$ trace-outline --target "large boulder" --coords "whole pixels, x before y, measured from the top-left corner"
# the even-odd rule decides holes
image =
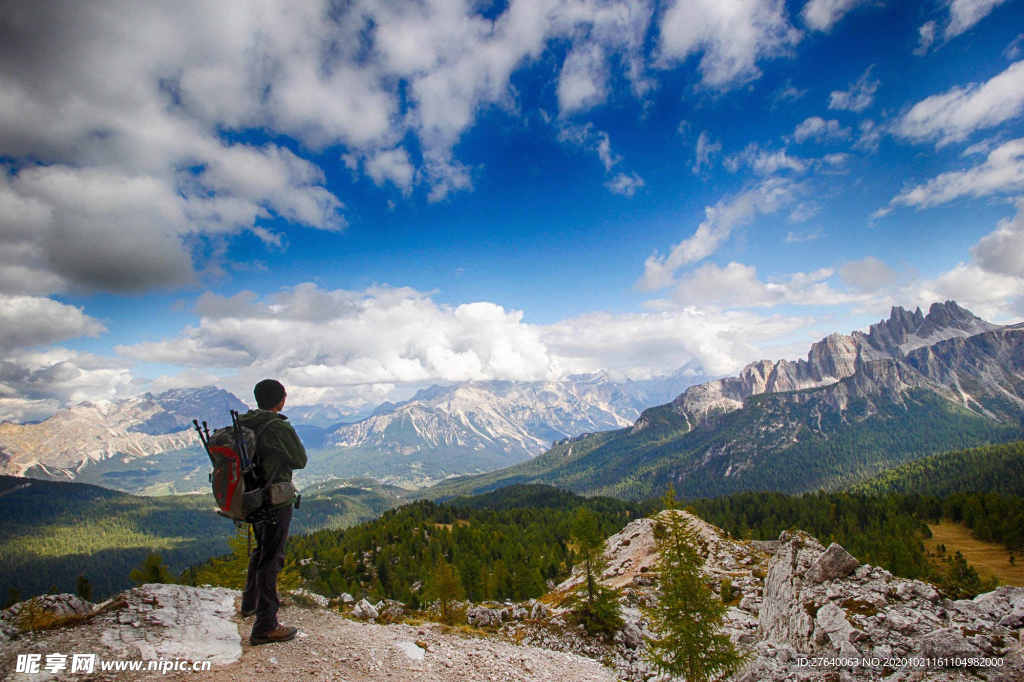
[[[818,558],[807,571],[807,579],[818,583],[847,576],[859,565],[858,560],[847,552],[844,548],[833,542]]]
[[[352,614],[355,617],[362,620],[376,620],[379,616],[377,609],[364,598],[357,603],[353,609]]]

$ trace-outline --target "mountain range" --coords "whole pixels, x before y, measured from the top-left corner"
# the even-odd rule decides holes
[[[625,427],[633,423],[645,408],[670,399],[688,385],[705,378],[692,365],[666,377],[637,381],[614,382],[605,372],[571,376],[559,381],[518,382],[504,381],[481,381],[426,388],[404,403],[381,405],[373,415],[356,423],[337,426],[322,433],[324,456],[311,463],[308,475],[367,476],[389,481],[419,484],[461,473],[486,471],[529,459],[547,450],[554,441],[582,433]]]
[[[813,345],[804,361],[760,361],[748,365],[736,376],[692,386],[672,401],[646,410],[630,427],[573,437],[556,443],[548,452],[526,463],[483,475],[445,482],[429,493],[437,497],[478,492],[514,483],[551,483],[579,492],[641,498],[673,485],[682,495],[713,495],[742,490],[800,491],[848,484],[897,463],[944,450],[1018,438],[1024,430],[1024,325],[994,326],[951,301],[933,304],[927,314],[894,307],[889,318],[871,326],[867,333],[834,334]]]
[[[404,484],[432,482],[454,474],[486,471],[527,459],[546,450],[552,441],[583,432],[622,427],[631,424],[646,407],[669,400],[690,384],[706,379],[696,366],[687,366],[670,375],[639,381],[614,381],[605,373],[572,376],[558,382],[473,382],[425,388],[406,402],[381,404],[369,416],[350,424],[356,414],[331,406],[299,406],[286,410],[311,454],[309,467],[298,474],[301,483],[308,484],[339,478],[371,477]],[[78,404],[36,424],[0,423],[0,474],[91,483],[135,493],[156,494],[206,491],[209,464],[190,425],[193,418],[207,421],[212,428],[226,424],[230,408],[243,412],[249,408],[232,393],[212,386],[198,389],[179,389],[121,400]]]

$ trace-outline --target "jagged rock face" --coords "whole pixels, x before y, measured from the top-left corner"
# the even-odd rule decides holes
[[[246,405],[228,392],[212,387],[200,389],[175,389],[156,395],[148,394],[116,402],[84,403],[61,411],[39,424],[0,424],[0,448],[6,456],[0,461],[0,473],[22,476],[32,470],[72,481],[84,465],[117,456],[142,457],[198,445],[198,438],[191,428],[192,418],[209,421],[211,428],[230,422],[229,409],[247,410]]]
[[[1003,587],[970,600],[953,601],[943,598],[933,586],[925,582],[898,578],[883,569],[860,563],[837,543],[826,548],[804,531],[784,532],[776,542],[735,541],[711,524],[685,512],[671,512],[683,515],[696,533],[706,581],[716,592],[728,577],[739,601],[726,612],[723,628],[738,648],[750,657],[745,667],[729,679],[745,682],[834,679],[872,681],[890,673],[879,667],[810,668],[803,662],[813,657],[884,658],[977,656],[1003,659],[1003,667],[927,671],[905,668],[892,679],[1024,679],[1021,639],[1024,635],[1024,588]],[[648,680],[655,673],[644,659],[642,638],[654,636],[641,609],[657,600],[655,518],[636,519],[606,541],[603,555],[609,563],[601,582],[620,591],[626,625],[610,643],[593,640],[567,625],[566,608],[557,608],[543,622],[504,622],[499,630],[525,643],[577,653],[612,662],[620,680]],[[544,600],[555,602],[583,584],[583,570],[580,566]]]
[[[694,426],[707,422],[714,415],[742,408],[745,399],[756,395],[818,389],[810,398],[820,397],[836,411],[845,410],[852,399],[883,395],[899,395],[914,388],[926,388],[989,417],[1002,417],[981,404],[983,398],[1000,397],[1024,409],[1020,386],[1024,371],[1024,331],[1017,327],[999,327],[978,318],[952,301],[933,304],[927,315],[894,307],[889,319],[872,325],[867,334],[857,331],[849,335],[834,334],[812,345],[806,360],[758,361],[747,366],[736,376],[691,387],[672,402],[673,409]],[[795,400],[807,400],[808,396],[796,396]]]
[[[782,545],[769,561],[759,616],[760,659],[751,666],[760,675],[748,679],[787,679],[789,665],[774,654],[786,648],[806,656],[887,658],[892,657],[1003,657],[1009,666],[991,671],[999,680],[1004,673],[1024,674],[1020,643],[1024,611],[1024,588],[1003,587],[970,600],[951,601],[942,597],[935,588],[924,582],[897,578],[883,569],[864,564],[844,576],[853,567],[837,544],[826,550],[815,539],[800,531],[782,533]]]

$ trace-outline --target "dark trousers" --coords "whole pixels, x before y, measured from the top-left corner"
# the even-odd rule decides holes
[[[247,611],[256,610],[256,619],[252,629],[252,634],[265,635],[278,627],[277,614],[279,607],[279,600],[276,583],[278,574],[283,567],[285,547],[292,515],[291,505],[271,512],[268,522],[253,525],[256,547],[250,556],[245,590],[242,599],[242,609]]]

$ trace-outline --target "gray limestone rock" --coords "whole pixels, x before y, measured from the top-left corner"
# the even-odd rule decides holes
[[[362,620],[375,620],[379,615],[377,609],[364,598],[357,603],[353,609],[352,614],[353,616]]]
[[[807,573],[807,578],[815,582],[822,582],[849,575],[860,563],[842,547],[833,542],[810,568]]]

